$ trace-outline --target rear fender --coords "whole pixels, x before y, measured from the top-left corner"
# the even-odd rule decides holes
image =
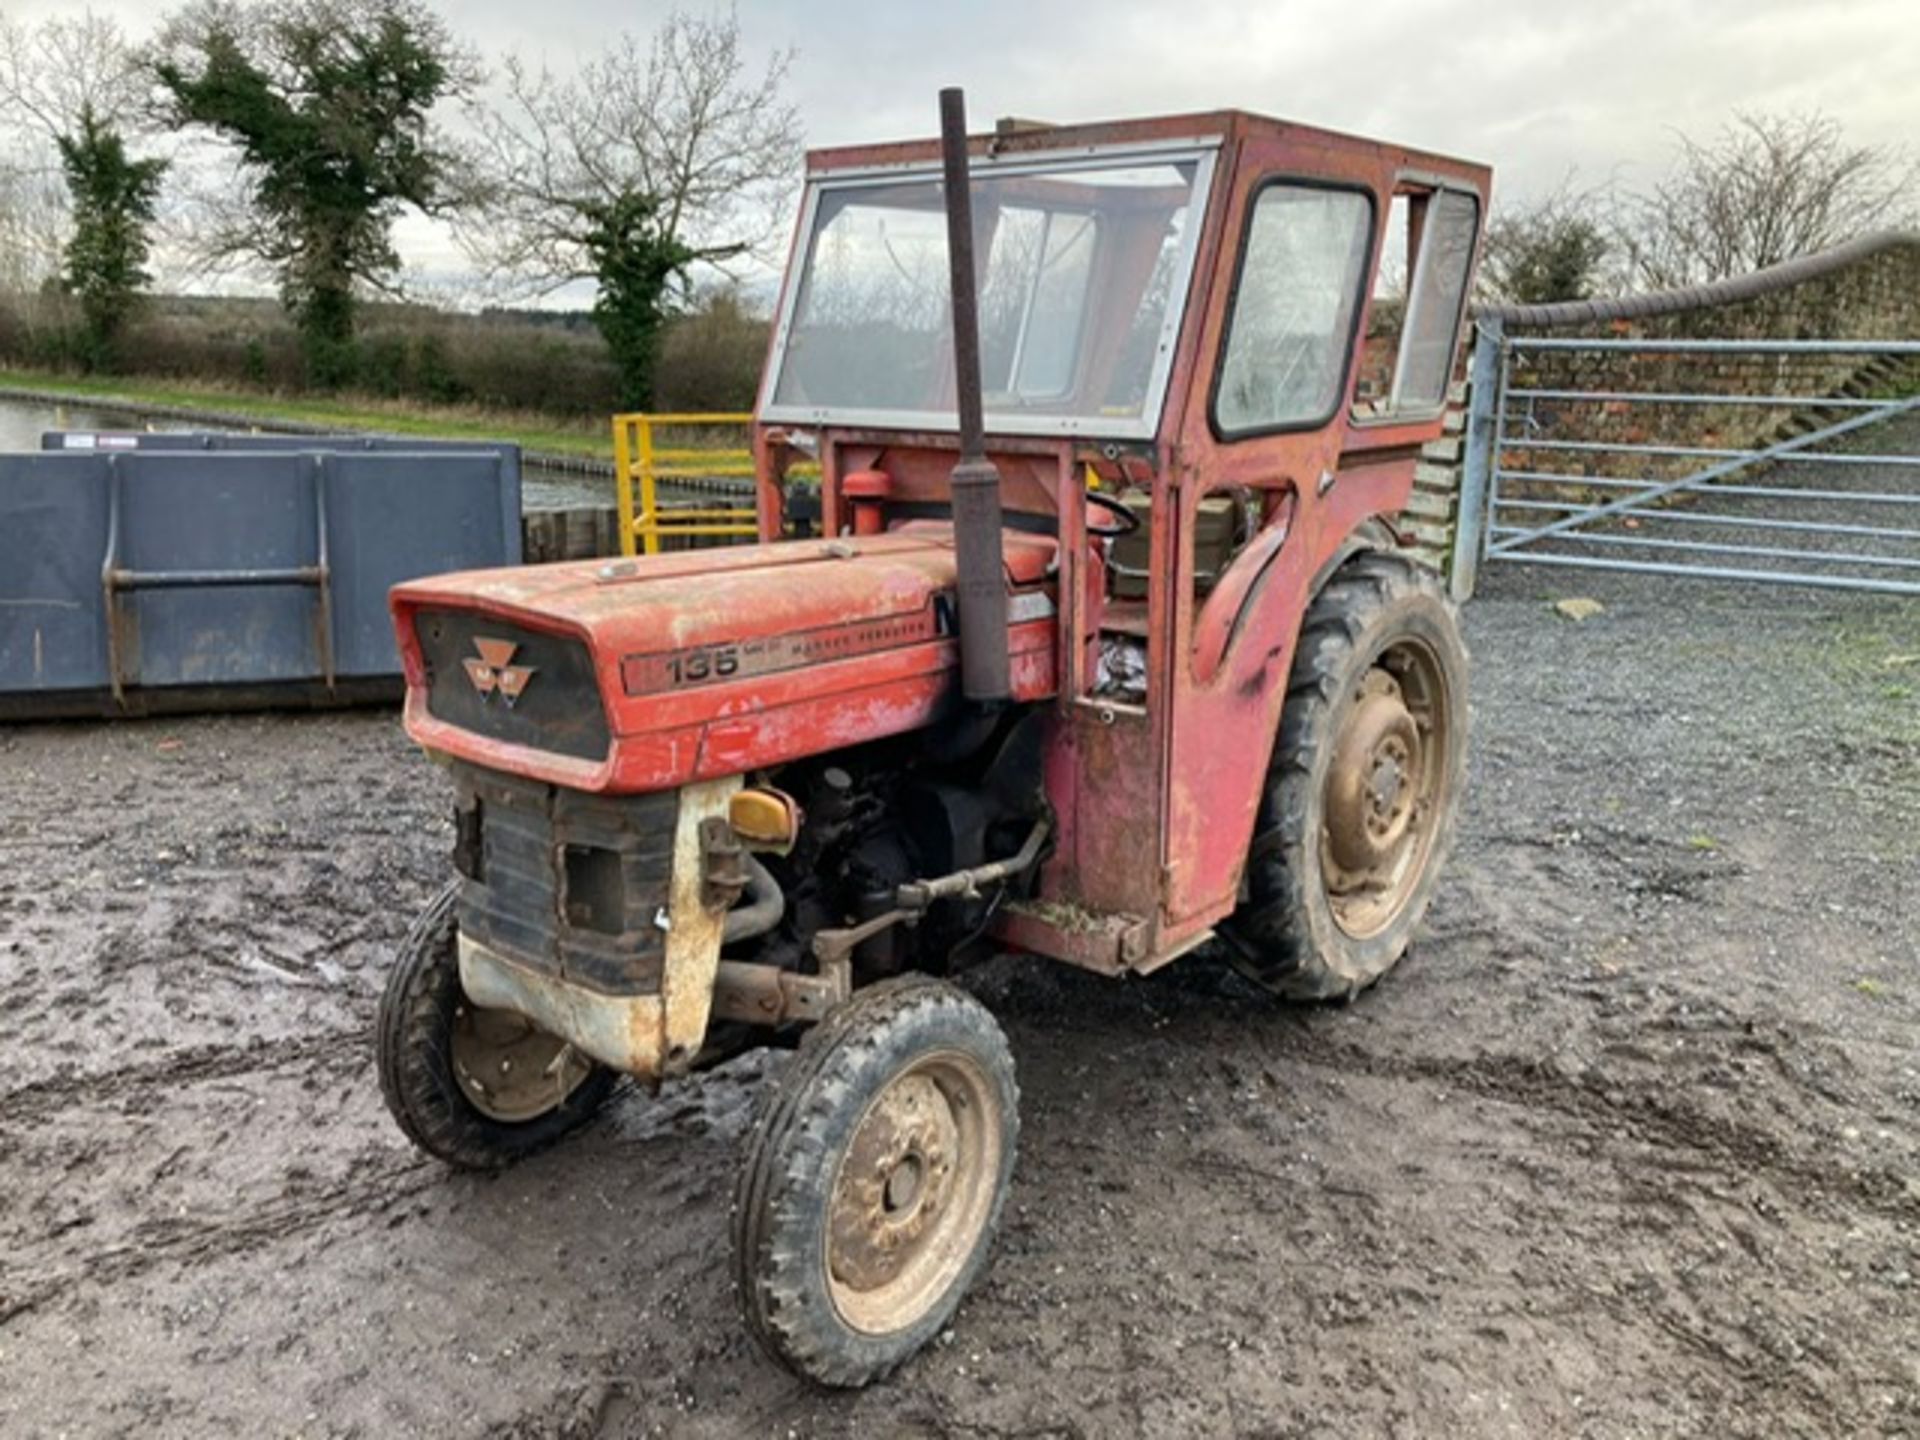
[[[1313,577],[1308,588],[1309,602],[1318,595],[1332,575],[1358,554],[1373,552],[1395,554],[1402,548],[1400,540],[1385,516],[1372,516],[1360,522],[1334,550]]]
[[[1340,566],[1360,552],[1398,548],[1387,524],[1371,513],[1362,515],[1325,553],[1312,543],[1312,515],[1276,518],[1241,554],[1210,598],[1194,630],[1193,670],[1176,703],[1166,851],[1165,914],[1173,926],[1209,924],[1232,911],[1238,895],[1302,622],[1313,597]],[[1228,603],[1209,613],[1224,596]]]

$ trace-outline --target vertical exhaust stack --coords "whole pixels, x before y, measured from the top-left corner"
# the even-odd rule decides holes
[[[974,243],[964,93],[956,87],[940,92],[945,202],[948,233],[960,458],[950,475],[958,578],[958,614],[963,694],[970,703],[990,710],[1009,699],[1008,613],[1003,554],[1000,476],[985,452]]]

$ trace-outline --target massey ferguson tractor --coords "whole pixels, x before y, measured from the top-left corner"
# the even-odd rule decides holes
[[[387,1104],[418,1146],[456,1167],[497,1168],[583,1124],[624,1073],[652,1087],[756,1045],[791,1046],[753,1121],[731,1214],[734,1278],[748,1327],[778,1359],[815,1382],[852,1387],[886,1374],[942,1330],[985,1264],[1015,1161],[1018,1094],[1008,1045],[994,1017],[952,978],[974,955],[1015,952],[1125,978],[1213,943],[1261,987],[1299,1000],[1354,996],[1398,960],[1433,896],[1465,779],[1467,658],[1440,583],[1410,556],[1415,457],[1438,436],[1488,194],[1485,167],[1237,112],[967,135],[959,92],[942,94],[943,139],[814,152],[755,414],[757,545],[441,576],[394,590],[409,734],[445,767],[455,795],[454,879],[412,927],[380,1004],[377,1062]],[[798,462],[818,463],[819,535],[785,540]]]

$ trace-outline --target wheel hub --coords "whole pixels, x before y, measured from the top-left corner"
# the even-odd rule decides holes
[[[1340,724],[1326,778],[1323,799],[1322,857],[1328,901],[1341,928],[1360,939],[1386,928],[1418,884],[1430,846],[1432,819],[1441,803],[1448,738],[1445,730],[1442,681],[1434,658],[1414,644],[1389,649],[1364,675]]]
[[[884,1195],[884,1205],[888,1216],[898,1215],[912,1208],[920,1189],[925,1172],[925,1164],[919,1155],[910,1154],[897,1165],[887,1180]]]
[[[593,1071],[592,1062],[564,1040],[545,1031],[514,1012],[462,1003],[456,1007],[450,1045],[453,1070],[466,1097],[484,1116],[506,1123],[522,1123],[557,1109]]]
[[[952,1108],[934,1081],[923,1075],[906,1075],[881,1094],[861,1125],[842,1165],[833,1218],[834,1276],[858,1290],[875,1290],[898,1278],[942,1210],[953,1178],[957,1130]]]
[[[1390,862],[1407,829],[1416,795],[1415,779],[1422,763],[1422,742],[1417,721],[1406,706],[1398,684],[1385,671],[1370,671],[1352,714],[1342,732],[1328,780],[1326,821],[1328,838],[1335,860],[1344,871],[1370,872]]]
[[[889,1081],[868,1104],[839,1162],[826,1223],[826,1266],[829,1291],[842,1320],[857,1330],[886,1336],[911,1325],[936,1304],[972,1254],[990,1222],[999,1163],[999,1107],[994,1090],[975,1060],[956,1051],[930,1054]]]
[[[1391,814],[1404,783],[1404,770],[1399,756],[1388,754],[1381,756],[1378,764],[1369,780],[1368,799],[1371,813],[1369,819],[1370,826],[1376,819]]]

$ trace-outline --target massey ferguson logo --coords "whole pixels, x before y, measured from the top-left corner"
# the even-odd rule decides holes
[[[533,678],[537,667],[512,665],[511,661],[518,648],[517,642],[477,636],[473,642],[479,657],[464,659],[463,664],[468,678],[484,702],[498,693],[510,709]]]

